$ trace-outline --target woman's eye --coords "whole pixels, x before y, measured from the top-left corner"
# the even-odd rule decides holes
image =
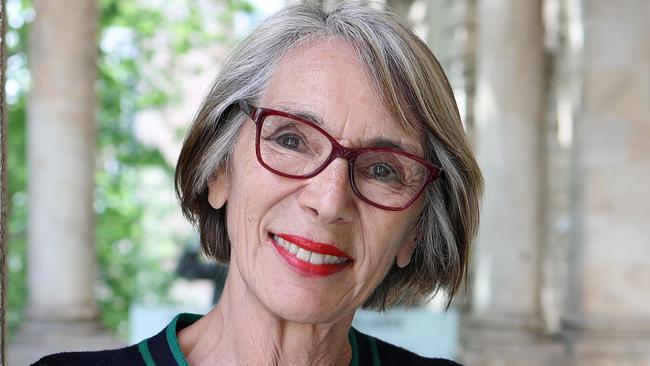
[[[301,139],[298,136],[294,135],[287,134],[280,136],[276,139],[277,143],[283,147],[290,149],[296,150],[300,148],[301,143]]]
[[[379,180],[383,180],[383,181],[396,179],[397,177],[394,170],[388,165],[384,163],[373,164],[370,168],[371,172],[371,176]]]

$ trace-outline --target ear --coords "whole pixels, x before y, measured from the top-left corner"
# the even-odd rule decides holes
[[[396,257],[396,263],[399,268],[403,268],[407,266],[410,262],[415,248],[415,239],[416,237],[414,228],[411,233],[408,237],[406,241],[402,245],[399,250]]]
[[[226,170],[223,166],[218,169],[216,176],[208,183],[208,199],[209,203],[214,209],[218,209],[222,208],[225,204],[227,200],[229,192],[230,184],[228,175]]]

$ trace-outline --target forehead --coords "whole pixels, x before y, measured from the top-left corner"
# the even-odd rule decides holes
[[[301,111],[318,116],[323,122],[323,127],[337,139],[350,140],[350,144],[362,146],[366,140],[386,137],[397,141],[411,152],[422,154],[423,136],[416,137],[404,130],[378,95],[371,78],[352,47],[344,40],[333,38],[314,41],[296,48],[287,52],[280,61],[259,103],[263,107],[285,110]]]

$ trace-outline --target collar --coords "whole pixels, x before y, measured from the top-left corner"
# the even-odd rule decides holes
[[[167,327],[157,334],[140,342],[137,346],[144,361],[147,366],[189,366],[180,348],[177,336],[179,331],[200,319],[204,315],[188,313],[180,313],[171,321]],[[350,327],[348,337],[352,350],[352,354],[350,366],[359,366],[360,362],[358,337],[363,337],[364,335],[352,327]],[[365,336],[368,341],[373,365],[379,366],[380,365],[377,347],[373,337]]]

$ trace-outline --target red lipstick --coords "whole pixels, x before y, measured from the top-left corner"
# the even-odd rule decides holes
[[[319,253],[319,254],[330,255],[339,257],[343,257],[351,261],[353,259],[344,252],[331,244],[314,242],[314,241],[301,237],[293,235],[287,234],[281,233],[283,234],[274,234],[300,247],[309,251]]]
[[[294,270],[301,274],[311,276],[326,276],[334,274],[344,269],[352,263],[353,259],[344,252],[332,245],[324,243],[320,243],[298,236],[286,234],[275,234],[283,239],[292,243],[306,250],[320,254],[346,258],[348,261],[337,264],[321,264],[319,265],[304,261],[292,254],[275,241],[271,234],[271,241],[278,252],[282,257],[290,266]]]

